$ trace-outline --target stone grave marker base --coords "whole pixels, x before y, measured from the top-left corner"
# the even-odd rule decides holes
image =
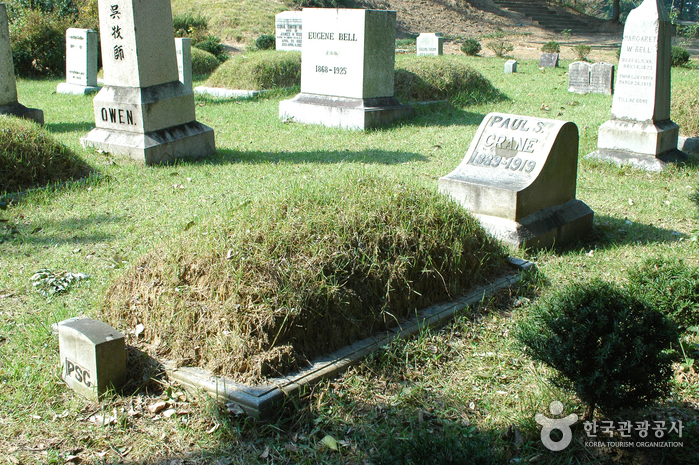
[[[667,151],[657,156],[646,154],[628,151],[604,149],[600,149],[587,155],[586,159],[593,159],[613,163],[617,165],[630,165],[637,168],[655,172],[662,171],[670,164],[676,164],[680,165],[686,163],[689,158],[688,154],[677,149]]]
[[[190,158],[200,158],[213,154],[215,150],[214,129],[195,121],[144,134],[96,128],[81,139],[82,147],[90,147],[114,154],[127,155],[148,165],[173,162],[177,159]]]
[[[292,99],[280,102],[279,117],[283,119],[292,119],[296,122],[308,124],[320,124],[330,127],[339,127],[347,129],[357,129],[361,130],[389,125],[396,121],[414,116],[415,112],[414,108],[402,104],[393,97],[384,97],[364,99],[358,98],[348,98],[304,93],[300,93]]]
[[[44,125],[44,116],[43,111],[39,109],[29,108],[19,103],[15,103],[8,105],[0,106],[0,116],[9,115],[25,119],[32,120],[40,125]]]
[[[677,149],[677,143],[679,131],[678,125],[669,120],[661,121],[654,123],[612,119],[606,122],[600,126],[598,136],[598,149],[603,150],[612,150],[629,151],[654,157],[668,151]]]
[[[87,95],[95,93],[100,90],[100,86],[84,86],[72,84],[64,83],[60,83],[57,87],[57,93],[61,94],[74,95]]]
[[[579,200],[575,199],[564,204],[555,206],[542,210],[517,221],[492,216],[475,214],[473,216],[478,219],[482,227],[490,234],[505,243],[520,247],[524,247],[536,249],[547,248],[560,244],[571,243],[586,236],[592,230],[594,213],[586,204]]]

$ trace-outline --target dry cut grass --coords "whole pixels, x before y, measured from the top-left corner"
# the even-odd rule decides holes
[[[419,309],[467,290],[500,272],[505,262],[505,253],[459,205],[434,192],[372,177],[347,182],[338,180],[297,189],[289,196],[242,207],[239,213],[249,219],[246,226],[236,227],[236,217],[220,237],[194,245],[183,245],[150,253],[116,282],[105,294],[106,320],[120,328],[132,328],[141,322],[145,327],[145,338],[153,355],[170,358],[181,364],[201,366],[243,382],[285,373],[305,365],[307,361],[397,324]]]

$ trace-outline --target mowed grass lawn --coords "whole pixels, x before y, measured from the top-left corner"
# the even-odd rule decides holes
[[[443,103],[418,107],[417,118],[387,129],[359,132],[282,122],[278,118],[278,102],[295,94],[284,90],[250,102],[197,99],[197,120],[215,129],[217,154],[204,161],[147,167],[120,157],[83,150],[78,140],[94,126],[92,99],[54,94],[58,80],[18,81],[20,103],[44,110],[47,130],[79,154],[99,175],[66,186],[32,191],[0,213],[0,461],[29,464],[64,463],[76,457],[84,463],[396,463],[408,453],[418,463],[504,463],[688,463],[696,463],[699,444],[697,417],[699,378],[693,368],[678,370],[666,400],[634,415],[634,419],[684,420],[684,447],[669,449],[587,449],[578,439],[564,452],[552,453],[542,446],[534,414],[546,414],[553,399],[563,401],[566,415],[585,410],[572,393],[557,390],[547,380],[550,371],[523,354],[511,334],[514,325],[538,297],[575,279],[626,280],[626,272],[651,257],[680,257],[693,266],[698,265],[697,208],[691,199],[698,187],[696,166],[673,167],[662,173],[649,173],[587,161],[581,157],[596,149],[597,128],[610,117],[611,96],[568,94],[566,68],[539,70],[535,61],[520,61],[517,74],[502,74],[504,60],[463,57],[509,98],[501,103],[462,108]],[[153,371],[144,370],[144,379],[132,379],[129,392],[119,392],[98,404],[79,398],[61,382],[57,338],[50,325],[79,314],[99,319],[105,290],[142,256],[158,248],[203,239],[224,216],[250,203],[282,197],[294,189],[339,179],[352,183],[367,177],[383,177],[436,190],[438,178],[452,171],[461,162],[483,116],[494,111],[573,121],[581,132],[577,196],[595,211],[595,230],[585,241],[566,248],[535,253],[513,249],[510,254],[536,261],[539,271],[511,294],[482,303],[439,331],[427,331],[416,338],[388,346],[335,380],[324,382],[265,422],[252,421],[218,406],[206,396],[187,394]],[[65,294],[46,299],[33,288],[29,277],[41,268],[87,274],[90,278]],[[673,86],[691,86],[699,71],[673,68]],[[696,332],[682,336],[688,359],[693,357]]]

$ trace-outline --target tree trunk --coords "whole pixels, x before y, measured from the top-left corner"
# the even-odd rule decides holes
[[[612,7],[612,19],[611,17],[612,22],[616,22],[617,23],[619,22],[620,14],[620,0],[613,0]]]

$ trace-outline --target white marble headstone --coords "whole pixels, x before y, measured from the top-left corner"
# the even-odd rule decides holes
[[[443,46],[444,38],[435,33],[420,33],[416,40],[416,52],[418,56],[427,55],[443,55]]]
[[[175,38],[176,45],[176,49],[178,69],[179,79],[182,83],[190,89],[193,87],[192,70],[191,38]]]
[[[98,62],[98,32],[87,29],[69,28],[66,32],[66,82],[58,85],[57,92],[67,94],[87,94],[99,91],[97,84]]]
[[[301,11],[286,11],[280,13],[275,16],[275,38],[276,36],[275,46],[276,50],[283,51],[302,51],[302,46],[303,24],[302,20],[303,14]]]

